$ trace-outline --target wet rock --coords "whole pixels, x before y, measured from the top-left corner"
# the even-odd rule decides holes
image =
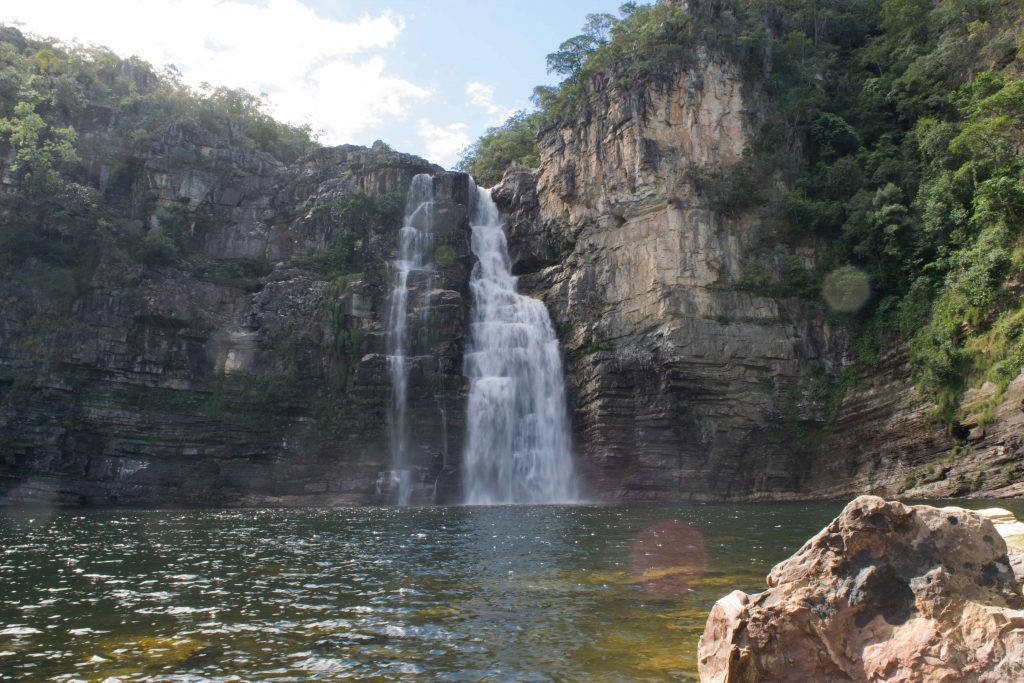
[[[506,173],[501,183],[492,190],[492,198],[503,212],[508,240],[509,253],[512,260],[514,274],[532,273],[556,264],[561,247],[557,227],[549,223],[544,223],[539,218],[539,203],[536,184],[537,171],[515,169]]]
[[[1010,681],[1024,678],[1024,598],[1010,568],[1006,545],[990,521],[978,513],[955,507],[910,506],[862,495],[799,551],[770,571],[767,591],[752,596],[737,591],[720,600],[712,610],[699,645],[700,680],[715,683],[767,681]]]

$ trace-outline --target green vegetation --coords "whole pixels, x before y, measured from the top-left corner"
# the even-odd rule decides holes
[[[9,266],[31,263],[39,282],[60,285],[62,302],[73,284],[72,299],[82,294],[100,262],[156,266],[177,265],[187,256],[192,226],[203,219],[183,204],[163,208],[152,222],[154,197],[145,196],[126,204],[130,189],[142,167],[134,160],[151,155],[162,136],[185,137],[199,132],[229,140],[232,146],[273,155],[283,161],[291,161],[315,145],[307,129],[279,124],[266,113],[265,102],[245,92],[223,88],[196,90],[185,86],[173,69],[160,74],[136,58],[122,59],[102,47],[59,46],[0,25],[0,149],[11,163],[0,162],[0,171],[18,190],[0,193],[0,263]],[[88,126],[91,137],[84,147],[96,159],[113,160],[106,182],[81,163],[77,127]],[[196,164],[191,155],[184,162]]]
[[[800,445],[817,446],[834,425],[839,416],[841,406],[846,393],[857,385],[856,369],[852,366],[848,366],[837,372],[830,373],[816,366],[807,381],[789,386],[784,395],[772,379],[762,380],[765,393],[771,393],[780,390],[782,424],[786,438],[794,438]],[[815,410],[820,410],[823,414],[812,419],[813,427],[809,427],[802,418],[804,405]]]
[[[570,351],[571,358],[577,359],[584,358],[593,354],[600,352],[612,350],[613,346],[610,340],[598,337],[594,337],[589,332],[583,339],[580,345],[577,349]]]
[[[548,70],[566,77],[557,87],[535,89],[538,123],[586,117],[590,91],[610,84],[642,99],[703,58],[725,58],[745,76],[747,101],[755,108],[757,133],[751,151],[741,163],[730,169],[690,169],[699,189],[723,214],[760,206],[774,216],[766,240],[795,244],[824,241],[830,248],[814,273],[794,259],[782,278],[752,271],[741,285],[770,294],[818,298],[825,273],[854,267],[869,277],[872,295],[867,307],[842,317],[857,331],[856,358],[868,364],[899,340],[909,341],[915,373],[923,393],[938,400],[944,420],[955,420],[963,389],[988,378],[1003,387],[1024,368],[1024,240],[1024,164],[1024,81],[1020,78],[1024,44],[1024,8],[1018,0],[705,0],[688,6],[624,4],[619,15],[588,15],[582,33],[566,41],[548,57]]]
[[[4,127],[24,164],[34,163],[32,145],[41,141],[47,155],[72,165],[76,160],[69,152],[75,137],[69,126],[89,108],[105,108],[111,115],[117,137],[132,147],[150,141],[174,129],[202,129],[231,139],[232,145],[268,153],[287,163],[315,146],[308,127],[294,127],[275,121],[266,111],[266,101],[241,90],[208,87],[198,90],[185,86],[173,67],[157,74],[150,65],[136,58],[122,59],[103,47],[64,46],[22,35],[10,28],[0,26],[0,115],[10,122]],[[45,164],[23,172],[23,176],[33,172],[40,181],[47,176]],[[50,182],[58,178],[49,173]]]
[[[233,145],[268,153],[285,162],[293,160],[314,145],[308,127],[293,127],[275,121],[266,111],[266,101],[242,90],[206,87],[198,91],[183,84],[179,74],[171,67],[158,75],[149,64],[135,58],[123,59],[102,47],[61,46],[49,41],[22,36],[12,29],[0,26],[0,114],[22,118],[34,115],[58,131],[79,119],[87,109],[104,108],[112,115],[115,134],[131,147],[149,142],[175,128],[182,130],[204,129],[230,138]]]
[[[649,83],[664,84],[674,76],[680,65],[691,62],[695,56],[694,47],[700,38],[694,33],[698,26],[709,33],[727,31],[732,27],[725,23],[707,21],[703,15],[696,21],[679,7],[663,3],[652,5],[639,5],[635,2],[626,2],[620,8],[620,19],[605,13],[587,15],[581,34],[564,41],[556,51],[547,56],[548,71],[566,77],[556,88],[542,86],[534,89],[533,100],[543,113],[543,119],[559,118],[579,113],[586,102],[586,94],[595,78],[608,78],[628,92],[642,92]],[[709,5],[721,6],[722,2],[706,3],[695,3],[695,15],[705,12]],[[735,40],[736,36],[728,38],[722,33],[722,41]]]
[[[224,261],[206,261],[197,263],[192,270],[193,276],[200,280],[226,286],[237,288],[250,293],[258,291],[261,287],[260,279],[270,274],[273,269],[273,264],[268,258],[255,257]]]
[[[780,278],[755,265],[748,270],[741,281],[736,284],[738,288],[753,291],[763,295],[781,298],[793,297],[816,298],[821,289],[821,273],[810,270],[807,266],[799,257],[791,256],[785,261]]]
[[[333,236],[326,247],[302,261],[303,266],[328,277],[336,277],[361,271],[365,265],[363,248],[370,233],[401,224],[404,201],[403,193],[392,193],[376,197],[357,195],[340,200],[319,204],[313,210],[314,217],[322,216],[334,224]]]
[[[501,180],[504,173],[510,166],[521,166],[536,169],[540,164],[539,150],[536,143],[537,131],[541,115],[537,113],[530,114],[520,111],[512,115],[501,126],[489,128],[480,138],[462,153],[455,169],[470,173],[478,184],[489,186],[496,184]]]
[[[456,257],[455,249],[450,244],[441,244],[435,249],[433,261],[439,268],[447,268],[454,264]]]
[[[311,407],[315,418],[314,428],[320,437],[340,438],[352,425],[345,420],[350,416],[354,400],[352,392],[353,369],[364,352],[364,345],[369,333],[361,325],[362,321],[345,313],[340,299],[353,283],[362,277],[361,273],[338,276],[329,288],[323,302],[324,313],[329,317],[330,334],[323,342],[330,345],[327,355],[328,365],[325,381],[321,382],[324,390],[317,393]]]
[[[75,133],[73,129],[47,122],[29,101],[21,100],[10,103],[0,111],[8,115],[0,117],[0,138],[13,152],[13,160],[7,171],[20,180],[21,192],[0,196],[0,258],[10,264],[19,264],[37,256],[57,268],[90,268],[95,260],[95,247],[102,230],[109,225],[102,222],[99,193],[68,176],[80,162],[74,147]],[[0,59],[3,58],[5,43],[0,43]]]
[[[499,181],[509,166],[518,165],[533,168],[540,166],[539,150],[536,145],[537,130],[545,122],[578,112],[590,81],[606,70],[613,70],[620,83],[627,87],[640,86],[652,79],[665,79],[675,68],[676,60],[692,53],[690,42],[680,33],[684,14],[670,5],[639,6],[634,2],[626,2],[620,9],[622,20],[605,13],[587,15],[582,33],[563,42],[557,51],[547,56],[548,72],[567,76],[557,88],[542,86],[535,88],[532,98],[539,110],[533,113],[517,112],[501,126],[492,128],[462,153],[457,169],[471,173],[479,184],[490,185]]]

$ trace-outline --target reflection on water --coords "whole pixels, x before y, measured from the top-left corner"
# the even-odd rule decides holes
[[[546,681],[550,680],[651,681],[694,677],[696,643],[712,602],[732,589],[760,590],[769,567],[793,552],[840,509],[840,504],[762,504],[667,507],[545,507],[204,511],[112,511],[60,513],[37,518],[30,514],[0,513],[0,680],[104,681],[280,681],[339,680]]]
[[[670,519],[661,522],[638,534],[633,545],[630,564],[632,572],[649,591],[664,594],[678,594],[685,593],[697,584],[707,569],[706,549],[703,534],[693,526],[677,519]]]

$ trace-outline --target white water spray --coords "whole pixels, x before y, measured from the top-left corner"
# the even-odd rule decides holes
[[[473,302],[470,346],[465,354],[464,369],[471,382],[467,411],[467,442],[464,460],[465,501],[470,504],[546,503],[571,502],[577,499],[577,486],[572,457],[561,360],[557,338],[544,303],[517,293],[517,278],[512,275],[505,233],[489,190],[480,187],[471,218],[472,250],[478,260],[470,280]]]

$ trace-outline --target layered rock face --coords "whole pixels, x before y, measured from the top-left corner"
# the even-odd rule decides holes
[[[239,149],[208,131],[182,128],[125,155],[121,141],[109,138],[111,112],[97,112],[79,127],[80,154],[94,184],[117,211],[116,236],[127,237],[174,218],[188,241],[188,259],[173,265],[147,267],[124,261],[99,263],[84,296],[68,304],[49,296],[42,265],[31,263],[0,281],[0,463],[0,498],[15,502],[170,505],[387,502],[388,491],[377,486],[389,465],[386,418],[391,389],[386,370],[384,337],[391,284],[386,265],[394,255],[400,218],[369,230],[358,245],[363,271],[338,277],[316,269],[310,258],[330,247],[340,231],[338,211],[357,196],[400,204],[413,174],[435,173],[439,243],[451,248],[430,293],[419,292],[409,314],[415,353],[434,359],[412,373],[409,416],[419,446],[413,455],[420,501],[456,488],[458,482],[441,474],[443,440],[438,421],[438,401],[445,401],[453,433],[448,447],[458,450],[464,393],[461,362],[470,256],[467,214],[468,176],[445,173],[421,159],[378,145],[371,149],[349,146],[319,149],[287,167],[265,154]],[[429,319],[418,309],[428,297],[433,308]]]
[[[871,491],[880,495],[913,498],[939,498],[957,496],[1014,497],[1023,494],[1021,455],[1024,444],[1024,375],[1019,376],[1001,393],[991,382],[965,393],[962,409],[966,417],[950,428],[936,418],[937,407],[919,394],[911,378],[907,349],[903,347],[888,352],[877,366],[861,373],[856,384],[846,393],[834,424],[824,435],[819,456],[814,459],[806,478],[806,490],[823,497],[842,497],[858,492]]]
[[[561,329],[575,380],[575,421],[582,466],[594,494],[605,499],[664,500],[704,497],[776,495],[800,491],[812,449],[793,434],[825,419],[800,393],[815,368],[835,368],[841,357],[842,339],[820,312],[793,299],[767,296],[746,285],[751,272],[778,274],[793,257],[811,262],[815,254],[777,251],[759,239],[763,216],[753,210],[730,213],[715,210],[701,186],[705,168],[722,169],[738,161],[750,143],[750,116],[739,78],[730,64],[703,53],[693,68],[678,74],[670,84],[632,95],[614,81],[594,83],[581,118],[541,132],[542,166],[538,174],[519,172],[508,175],[495,196],[507,212],[511,249],[524,289],[544,299]]]
[[[977,513],[954,507],[909,506],[864,495],[850,503],[839,516],[792,557],[776,566],[768,577],[769,590],[752,596],[736,591],[715,604],[698,648],[701,681],[717,682],[805,680],[852,681],[1006,681],[1024,678],[1024,598],[1007,556],[1007,545],[988,519]]]

